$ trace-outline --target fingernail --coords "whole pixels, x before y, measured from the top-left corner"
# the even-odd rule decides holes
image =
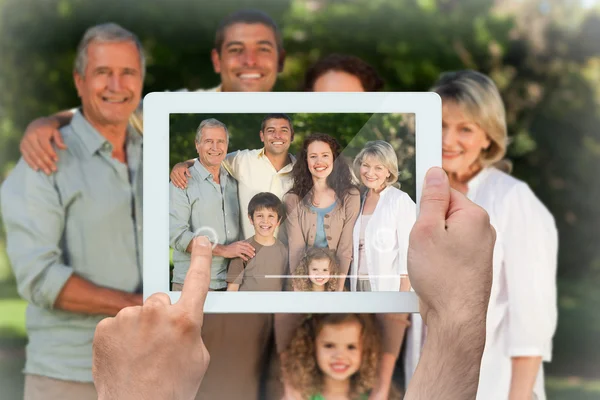
[[[197,240],[195,241],[199,246],[208,247],[210,246],[210,242],[207,236],[197,236],[196,238]]]
[[[440,185],[444,182],[446,175],[445,177],[445,173],[442,168],[437,167],[433,167],[427,172],[425,180],[425,185],[428,186],[436,186]]]

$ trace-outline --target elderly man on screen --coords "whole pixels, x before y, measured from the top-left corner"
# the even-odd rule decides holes
[[[206,234],[215,246],[213,251],[210,290],[226,290],[227,286],[226,278],[229,259],[239,257],[247,260],[254,256],[254,248],[246,242],[238,241],[240,234],[240,214],[238,202],[238,184],[221,165],[227,153],[229,138],[227,127],[220,121],[211,118],[201,121],[196,133],[195,144],[199,157],[189,168],[190,180],[189,185],[184,189],[177,188],[172,182],[170,188],[169,220],[170,245],[174,249],[173,256],[174,269],[173,274],[173,290],[181,290],[191,259],[191,246],[193,237],[198,234]]]
[[[28,301],[27,316],[28,343],[26,353],[24,396],[26,400],[85,400],[98,398],[92,379],[92,341],[97,323],[106,316],[115,316],[122,308],[142,304],[141,286],[142,268],[142,137],[128,125],[128,120],[140,102],[145,64],[141,46],[136,36],[116,24],[106,24],[89,28],[78,46],[73,79],[82,104],[61,132],[68,149],[59,151],[58,171],[50,175],[30,169],[22,158],[2,186],[0,194],[1,206],[7,237],[7,252],[15,274],[20,295]]]

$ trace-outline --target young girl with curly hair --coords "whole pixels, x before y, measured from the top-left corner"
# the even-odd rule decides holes
[[[307,316],[300,328],[296,330],[289,347],[288,354],[283,363],[284,378],[307,400],[326,400],[331,398],[353,400],[367,399],[370,391],[374,386],[376,380],[380,343],[379,333],[372,315],[352,314],[316,314]]]
[[[337,279],[338,267],[335,255],[331,250],[323,248],[313,247],[307,250],[293,274],[293,285],[294,291],[335,291],[337,288]]]

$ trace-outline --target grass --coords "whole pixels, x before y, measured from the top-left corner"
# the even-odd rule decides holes
[[[0,399],[5,400],[17,400],[23,398],[23,387],[24,379],[22,372],[25,360],[24,349],[26,342],[25,317],[26,302],[18,298],[0,298]],[[3,293],[10,292],[10,290],[4,290]]]
[[[26,338],[25,321],[25,311],[27,304],[24,300],[12,298],[14,299],[0,299],[0,343],[1,343],[7,340]]]
[[[548,400],[596,400],[600,399],[600,380],[585,380],[574,377],[563,378],[557,377],[546,377],[546,391]]]

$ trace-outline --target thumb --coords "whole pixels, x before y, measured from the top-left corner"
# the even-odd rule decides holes
[[[58,148],[65,150],[67,147],[64,142],[61,134],[59,130],[57,129],[56,129],[53,134],[52,136]]]
[[[431,167],[426,175],[422,191],[419,208],[419,215],[417,220],[417,224],[444,228],[450,201],[450,188],[448,178],[444,170],[438,167]]]

